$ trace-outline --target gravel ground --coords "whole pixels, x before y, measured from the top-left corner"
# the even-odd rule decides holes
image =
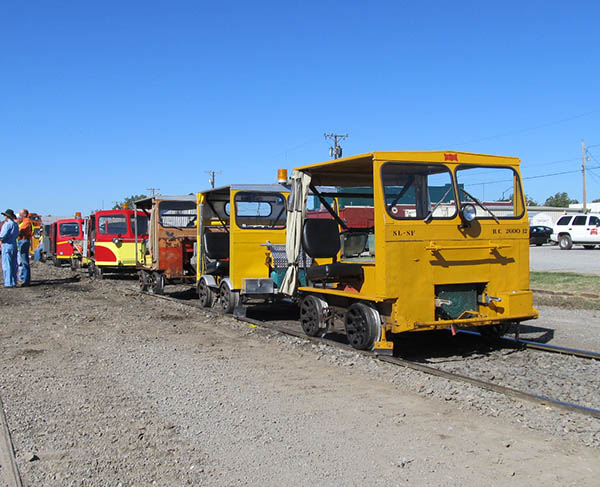
[[[550,344],[596,351],[600,353],[600,310],[565,309],[551,306],[535,305],[540,313],[539,319],[522,323],[521,329],[521,337],[527,339],[550,343]]]
[[[570,251],[560,250],[559,246],[545,245],[540,247],[534,246],[530,246],[530,270],[535,271],[570,272],[600,275],[600,246],[588,251],[581,246],[574,246]]]
[[[456,383],[371,360],[358,354],[248,326],[231,318],[138,294],[135,281],[118,280],[69,282],[70,270],[35,264],[34,277],[48,281],[28,288],[0,291],[3,325],[0,329],[0,388],[25,484],[30,486],[269,485],[374,485],[411,483],[421,485],[544,485],[596,485],[600,470],[600,421],[516,401],[464,384]],[[501,376],[518,375],[518,363],[508,363]],[[461,361],[469,365],[486,359]]]

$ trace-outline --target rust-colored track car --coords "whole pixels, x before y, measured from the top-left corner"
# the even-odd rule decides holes
[[[150,222],[148,236],[136,235],[136,252],[137,260],[136,265],[140,279],[140,286],[142,290],[147,290],[159,294],[163,294],[165,284],[194,283],[196,279],[195,263],[196,221],[196,195],[167,196],[163,195],[157,195],[153,197],[135,201],[136,209],[145,213]]]

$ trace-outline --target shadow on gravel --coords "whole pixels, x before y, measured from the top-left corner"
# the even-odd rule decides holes
[[[45,285],[59,285],[63,284],[79,282],[80,280],[80,275],[75,275],[68,278],[56,279],[36,280],[32,280],[28,287],[40,286]]]
[[[527,339],[533,341],[544,343],[548,343],[554,338],[555,334],[554,330],[552,329],[534,326],[528,325],[521,325],[520,328],[521,338]],[[534,337],[523,336],[523,335],[536,334],[536,336]]]
[[[509,353],[520,351],[519,346],[508,342],[500,341],[488,342],[477,334],[458,333],[455,337],[447,330],[415,332],[391,337],[394,342],[394,352],[395,356],[422,363],[432,362],[459,361],[469,358],[474,359],[483,358],[499,350],[505,350]],[[301,332],[298,306],[292,303],[278,303],[276,304],[258,304],[236,309],[234,314],[260,321],[273,322]],[[336,321],[334,328],[329,330],[325,339],[342,344],[348,345],[343,323]],[[554,335],[554,330],[544,328],[522,325],[520,334],[531,333],[543,333],[536,341],[550,341]],[[197,300],[195,288],[166,292],[166,296],[187,301]]]
[[[138,274],[130,273],[105,273],[102,278],[104,280],[128,281],[134,281],[139,279],[137,275]]]

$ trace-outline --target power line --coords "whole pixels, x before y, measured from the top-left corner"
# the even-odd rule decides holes
[[[504,137],[523,133],[536,130],[550,126],[563,123],[580,118],[593,114],[600,112],[600,109],[597,109],[590,111],[555,121],[548,122],[535,126],[516,130],[494,135],[471,140],[462,142],[455,145],[460,145],[479,142],[496,138]]]
[[[536,179],[561,175],[577,173],[581,172],[581,168],[576,170],[565,171],[561,172],[549,173],[538,175],[524,177],[520,178],[523,180]],[[507,179],[505,180],[499,180],[480,182],[470,183],[466,184],[470,186],[475,185],[481,185],[501,183],[511,182],[513,179]],[[598,166],[587,167],[587,169],[600,169],[600,165]]]

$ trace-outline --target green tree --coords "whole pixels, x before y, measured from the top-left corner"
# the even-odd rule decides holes
[[[559,192],[552,196],[547,198],[544,204],[545,206],[558,207],[567,207],[571,204],[578,203],[578,201],[570,198],[566,192]]]
[[[539,204],[528,195],[525,195],[526,203],[527,206],[538,206]],[[509,197],[504,199],[498,201],[508,201],[513,202],[514,196],[512,193]]]
[[[135,201],[146,198],[148,197],[144,194],[139,194],[141,195],[132,195],[123,199],[121,202],[119,202],[113,206],[113,209],[120,209],[124,207],[122,206],[126,203],[128,208],[132,209]]]
[[[529,206],[537,206],[540,204],[528,195],[525,195],[526,201],[526,205]]]

